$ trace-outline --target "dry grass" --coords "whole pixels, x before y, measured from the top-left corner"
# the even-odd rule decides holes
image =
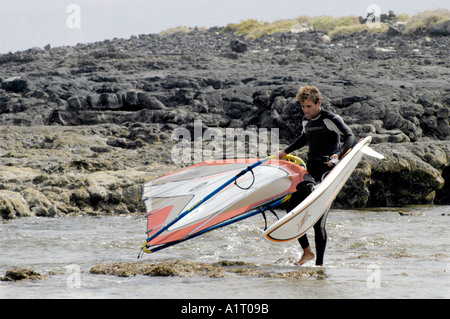
[[[337,34],[346,34],[362,32],[366,30],[370,32],[383,32],[387,30],[386,26],[376,29],[369,29],[365,24],[361,24],[358,18],[354,16],[337,17],[325,16],[311,17],[301,16],[294,19],[279,20],[272,23],[266,22],[260,22],[253,19],[242,21],[236,24],[228,24],[221,32],[232,32],[239,35],[246,35],[246,38],[257,39],[264,35],[268,35],[280,32],[288,32],[302,27],[309,27],[316,31],[326,32],[331,38]]]
[[[377,27],[371,28],[366,24],[356,24],[354,25],[337,27],[331,30],[327,33],[330,38],[333,39],[336,35],[341,34],[352,34],[361,33],[366,31],[369,33],[376,33],[385,32],[388,30],[388,26],[385,24],[380,24],[380,27]]]
[[[318,16],[320,17],[315,17],[311,19],[311,24],[314,30],[318,31],[329,32],[338,28],[355,26],[360,24],[359,19],[354,16],[337,17],[325,16]]]
[[[415,15],[406,22],[406,28],[405,33],[409,34],[417,32],[426,31],[430,29],[437,24],[445,21],[450,20],[450,11],[446,9],[435,9],[437,10],[432,10],[419,13]]]
[[[221,31],[224,32],[231,32],[239,35],[243,34],[247,34],[256,28],[258,28],[263,24],[253,19],[249,19],[236,24],[229,24]]]
[[[221,32],[230,32],[239,35],[244,35],[250,39],[257,39],[264,35],[270,35],[279,32],[286,32],[293,31],[302,27],[311,28],[315,31],[323,32],[332,38],[339,34],[348,34],[361,33],[366,31],[370,33],[385,32],[388,30],[388,25],[382,22],[379,27],[371,27],[366,24],[361,24],[358,17],[354,16],[335,17],[329,16],[318,16],[314,17],[300,16],[293,19],[278,20],[274,22],[266,22],[253,19],[244,20],[238,23],[231,23],[224,27]],[[419,13],[411,17],[406,14],[397,14],[396,17],[397,22],[405,23],[405,33],[410,34],[419,31],[426,31],[430,29],[435,25],[450,19],[450,11],[446,9],[438,9]],[[187,33],[193,31],[193,28],[185,27],[177,27],[160,32],[161,36],[178,32],[183,32]],[[198,28],[201,30],[206,28]]]
[[[180,32],[185,33],[189,33],[193,31],[194,31],[195,28],[193,28],[185,26],[178,26],[178,27],[166,29],[166,30],[160,32],[159,34],[162,35],[170,35],[174,33]],[[196,28],[200,31],[205,31],[208,29],[205,27],[198,27]]]

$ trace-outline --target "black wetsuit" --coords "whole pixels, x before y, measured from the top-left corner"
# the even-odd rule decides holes
[[[283,151],[290,153],[308,144],[309,148],[307,159],[307,169],[314,180],[305,176],[305,182],[300,183],[297,187],[297,191],[292,196],[288,204],[287,211],[289,211],[299,204],[310,193],[315,182],[320,183],[326,173],[331,169],[328,165],[329,157],[336,153],[341,158],[354,144],[355,140],[352,132],[339,116],[329,111],[322,109],[318,116],[309,120],[305,116],[302,121],[303,127],[301,135],[288,147]],[[316,250],[316,265],[322,265],[326,245],[327,237],[325,226],[328,210],[318,221],[314,226]],[[298,239],[303,249],[310,246],[306,234]],[[343,143],[342,148],[340,145],[340,136],[343,136]]]

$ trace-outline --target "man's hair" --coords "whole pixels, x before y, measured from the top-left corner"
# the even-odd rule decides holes
[[[296,96],[296,100],[300,102],[306,101],[307,99],[311,99],[315,105],[316,104],[317,104],[322,97],[320,92],[318,88],[314,86],[304,86],[299,89],[299,90]]]

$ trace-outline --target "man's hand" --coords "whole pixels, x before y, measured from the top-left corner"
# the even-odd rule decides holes
[[[328,166],[331,167],[335,166],[337,163],[339,159],[337,158],[339,158],[337,154],[332,154],[334,155],[330,156],[330,160],[328,162]]]
[[[280,150],[278,153],[278,158],[280,159],[288,154],[283,150]]]

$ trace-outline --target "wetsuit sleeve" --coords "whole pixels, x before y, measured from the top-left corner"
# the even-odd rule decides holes
[[[355,142],[355,138],[353,133],[351,130],[343,121],[339,116],[335,116],[333,120],[333,121],[341,134],[343,135],[343,143],[342,147],[338,153],[337,154],[340,158],[351,148],[354,146]]]
[[[292,144],[287,147],[284,151],[288,154],[306,145],[307,143],[306,135],[303,132]]]

